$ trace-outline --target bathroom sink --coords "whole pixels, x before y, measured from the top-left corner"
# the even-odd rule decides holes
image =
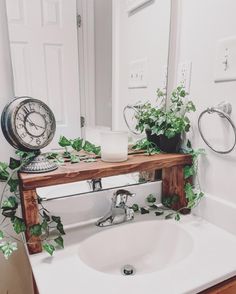
[[[78,254],[81,260],[88,266],[98,271],[110,274],[116,274],[121,275],[124,271],[124,267],[129,268],[125,273],[138,275],[139,274],[149,273],[161,270],[174,264],[179,262],[185,258],[191,253],[193,246],[193,241],[191,237],[186,231],[176,224],[165,221],[157,221],[144,221],[133,223],[126,223],[122,225],[109,228],[99,232],[89,237],[79,244]]]

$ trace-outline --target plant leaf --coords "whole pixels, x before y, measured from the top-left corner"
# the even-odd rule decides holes
[[[45,218],[41,224],[42,229],[46,232],[48,232],[49,227],[47,221],[46,222]]]
[[[17,234],[19,234],[26,231],[26,226],[23,219],[15,216],[12,221],[14,230]]]
[[[65,234],[64,228],[62,223],[58,223],[57,225],[57,229],[62,235],[66,235]]]
[[[31,236],[41,236],[42,234],[42,228],[40,224],[38,224],[30,226],[30,232]]]
[[[15,159],[11,157],[10,159],[9,168],[12,170],[17,169],[21,164],[20,160]]]
[[[16,192],[19,184],[19,180],[17,179],[13,179],[11,178],[8,182],[8,184],[10,188],[10,192]]]
[[[192,166],[185,166],[184,169],[184,178],[187,179],[192,176],[194,175],[194,167]]]
[[[58,142],[61,147],[66,147],[71,146],[71,141],[64,136],[61,136],[59,140],[59,142]]]
[[[80,160],[79,156],[78,156],[74,154],[70,154],[70,159],[71,163],[79,163],[80,161]]]
[[[57,216],[53,216],[51,217],[54,222],[57,223],[61,223],[61,218]]]
[[[84,148],[82,148],[83,140],[84,139],[78,138],[74,140],[73,139],[72,147],[73,149],[79,152],[80,151]]]
[[[153,196],[153,194],[149,194],[151,195],[148,195],[146,199],[148,203],[155,203],[156,201],[156,197]]]
[[[55,251],[55,247],[51,244],[50,243],[47,243],[43,244],[43,249],[48,253],[49,253],[50,256],[52,256],[54,251]]]
[[[43,212],[43,218],[47,221],[45,222],[49,222],[50,221],[50,217],[44,210]]]
[[[3,231],[0,230],[0,239],[1,241],[4,237],[4,235]]]
[[[9,197],[5,200],[4,200],[1,208],[4,210],[9,210],[9,209],[13,210],[17,209],[18,205],[17,198],[15,196],[11,196]]]
[[[13,252],[17,250],[17,243],[15,242],[3,242],[1,243],[0,244],[0,252],[1,250],[3,254],[6,260],[7,259],[11,256],[11,255]]]
[[[0,180],[4,181],[8,181],[7,180],[9,176],[9,172],[7,171],[8,165],[6,163],[2,162],[0,162]]]
[[[59,247],[64,248],[64,241],[62,237],[60,236],[54,239],[55,243],[59,245]]]

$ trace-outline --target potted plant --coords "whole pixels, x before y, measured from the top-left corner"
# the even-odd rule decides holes
[[[137,120],[136,130],[143,132],[145,131],[147,136],[148,141],[152,142],[163,151],[170,153],[178,152],[180,148],[181,140],[181,134],[189,131],[190,127],[190,121],[187,114],[196,110],[195,106],[191,100],[187,100],[186,96],[188,95],[183,86],[178,86],[172,93],[170,99],[171,103],[166,110],[163,102],[165,99],[165,95],[159,88],[157,91],[157,99],[162,101],[161,102],[159,107],[153,106],[148,102],[139,107],[135,117]]]

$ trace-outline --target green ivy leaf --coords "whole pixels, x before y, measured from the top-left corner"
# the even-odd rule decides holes
[[[50,217],[44,210],[43,212],[43,218],[47,221],[45,222],[49,222],[50,221]]]
[[[151,194],[146,197],[148,198],[146,198],[148,203],[155,203],[156,201],[156,197],[153,196],[153,194]]]
[[[0,239],[1,241],[4,237],[4,235],[3,231],[0,230]]]
[[[174,215],[174,213],[169,213],[171,214],[167,214],[165,217],[165,219],[172,219]]]
[[[10,159],[9,168],[12,170],[14,170],[18,168],[21,164],[20,160],[15,159],[11,157]]]
[[[80,160],[79,156],[78,156],[74,154],[70,154],[70,159],[71,163],[79,163],[80,161]]]
[[[17,199],[15,196],[11,196],[9,197],[5,200],[4,200],[1,208],[4,210],[10,210],[8,209],[14,210],[18,208],[18,204]]]
[[[58,223],[57,226],[57,230],[61,233],[59,234],[65,235],[65,233],[64,228],[62,223]]]
[[[179,221],[180,219],[180,214],[178,213],[176,213],[175,218],[176,221]]]
[[[82,148],[83,140],[84,139],[78,138],[74,140],[73,139],[72,147],[73,149],[79,152],[80,151],[84,148]]]
[[[131,208],[132,208],[134,212],[140,211],[139,210],[139,205],[137,204],[133,204]]]
[[[16,192],[18,188],[19,182],[19,180],[17,179],[10,179],[8,182],[8,184],[10,188],[10,192]]]
[[[59,140],[59,142],[58,142],[61,147],[66,147],[71,146],[71,141],[64,136],[61,136]]]
[[[18,234],[19,234],[26,231],[26,226],[23,219],[15,216],[12,220],[14,231]]]
[[[13,252],[17,250],[17,243],[15,242],[4,242],[0,243],[0,252],[1,250],[3,254],[6,259],[8,259],[11,255]]]
[[[55,247],[51,244],[50,243],[46,243],[44,244],[43,245],[43,249],[52,256],[54,251],[55,251]]]
[[[59,247],[64,248],[64,241],[62,237],[60,236],[54,239],[54,240],[57,245],[59,245]]]
[[[9,176],[9,172],[7,171],[8,165],[6,163],[2,162],[0,162],[0,180],[3,181],[7,181],[7,180]]]
[[[30,232],[31,236],[41,236],[42,234],[42,228],[40,224],[38,224],[30,226]]]
[[[57,223],[61,223],[61,218],[57,216],[53,216],[51,217],[54,222]]]
[[[46,222],[45,218],[41,224],[42,229],[46,232],[48,232],[49,228],[47,221]]]
[[[195,171],[194,173],[194,167],[192,166],[185,166],[184,169],[184,178],[187,179],[194,175]]]

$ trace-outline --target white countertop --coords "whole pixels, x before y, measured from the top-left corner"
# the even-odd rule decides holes
[[[29,258],[40,294],[50,294],[54,293],[61,294],[111,294],[132,293],[141,294],[145,293],[152,294],[180,294],[189,293],[193,294],[210,287],[227,279],[236,275],[236,238],[235,236],[200,218],[192,216],[182,216],[178,225],[190,235],[193,240],[193,248],[190,254],[179,262],[164,269],[154,272],[141,275],[128,276],[107,274],[99,272],[89,267],[80,260],[78,253],[78,244],[91,235],[105,229],[96,227],[93,222],[66,228],[65,249],[61,250],[55,252],[53,258],[44,253],[29,256]],[[162,220],[152,215],[135,216],[135,222],[154,219],[158,222],[171,222],[176,223],[176,220]],[[121,225],[123,226],[129,225],[127,222]]]

